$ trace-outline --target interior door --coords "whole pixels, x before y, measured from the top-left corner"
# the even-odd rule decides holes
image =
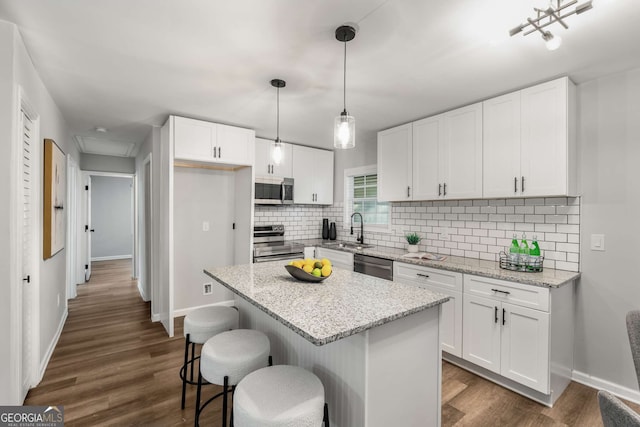
[[[151,163],[149,162],[145,164],[144,171],[144,250],[143,285],[147,299],[150,295],[151,289],[151,253],[152,249],[151,236],[152,231],[151,214]]]
[[[89,281],[91,276],[91,237],[93,230],[91,220],[91,176],[87,174],[85,177],[85,210],[86,214],[85,219],[86,220],[85,227],[86,244],[85,253],[85,281]]]

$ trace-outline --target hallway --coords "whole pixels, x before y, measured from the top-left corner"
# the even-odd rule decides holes
[[[131,260],[126,260],[93,262],[92,277],[89,283],[78,286],[78,298],[69,301],[69,315],[42,382],[28,393],[25,405],[64,405],[65,424],[70,426],[121,425],[193,425],[193,411],[196,387],[188,387],[187,409],[180,411],[181,383],[178,376],[183,354],[182,319],[176,322],[176,338],[169,339],[160,323],[153,323],[149,320],[150,304],[140,299],[135,280],[131,280]],[[206,418],[219,419],[217,402],[213,402]],[[212,387],[205,387],[206,395],[213,391]]]

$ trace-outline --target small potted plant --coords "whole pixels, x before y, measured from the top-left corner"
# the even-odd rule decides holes
[[[408,247],[407,248],[408,252],[413,253],[418,252],[418,244],[420,243],[421,239],[420,235],[415,232],[413,232],[405,235],[405,239],[406,239],[408,243]]]

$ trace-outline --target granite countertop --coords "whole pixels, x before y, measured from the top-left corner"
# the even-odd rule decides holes
[[[313,246],[373,256],[411,264],[492,278],[511,281],[519,283],[543,287],[556,288],[569,283],[580,277],[581,273],[546,268],[541,272],[532,273],[528,272],[520,272],[501,269],[498,262],[452,256],[448,256],[444,261],[436,261],[403,257],[407,254],[407,250],[378,246],[374,246],[370,248],[357,249],[353,248],[342,248],[337,246],[338,241],[328,241],[319,239],[296,240],[308,246]]]
[[[346,270],[336,268],[330,276],[320,283],[303,282],[293,278],[286,270],[282,261],[269,262],[204,269],[204,273],[314,344],[320,346],[355,334],[446,302],[450,297],[421,288],[389,281]]]

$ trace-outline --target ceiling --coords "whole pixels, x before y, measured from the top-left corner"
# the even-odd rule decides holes
[[[0,19],[16,23],[35,66],[68,123],[82,151],[100,150],[130,157],[153,126],[161,126],[170,113],[255,129],[258,136],[274,139],[276,130],[276,91],[269,83],[272,78],[286,79],[287,86],[280,91],[280,138],[286,141],[330,149],[334,117],[342,111],[343,45],[334,39],[334,30],[343,23],[356,24],[358,36],[347,45],[347,110],[356,118],[357,144],[371,143],[379,130],[567,74],[577,83],[640,66],[640,0],[593,0],[593,10],[567,18],[568,31],[556,24],[547,28],[564,39],[560,49],[548,52],[539,34],[509,36],[507,31],[534,15],[533,6],[546,8],[548,0],[279,0],[107,0],[0,0]],[[106,133],[94,131],[97,126],[107,128]]]

